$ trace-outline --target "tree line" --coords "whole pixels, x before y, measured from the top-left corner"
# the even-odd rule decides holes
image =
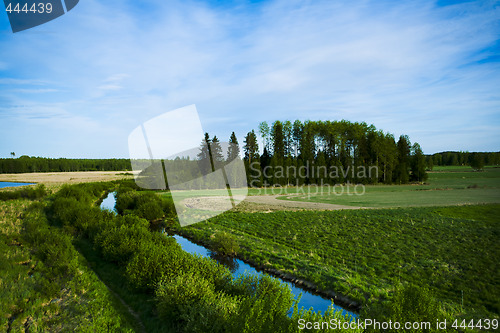
[[[44,172],[60,172],[83,171],[127,171],[131,170],[131,164],[129,159],[81,159],[53,158],[52,158],[22,156],[18,158],[4,158],[0,159],[0,173],[21,173]]]
[[[500,165],[500,152],[465,152],[445,151],[447,152],[434,153],[436,154],[426,156],[426,161],[429,169],[432,169],[433,166],[471,166],[472,168],[480,170],[486,165]]]
[[[260,123],[258,128],[263,144],[263,153],[259,154],[258,138],[254,129],[245,136],[243,149],[249,184],[255,186],[298,185],[309,184],[326,185],[342,183],[407,183],[411,181],[425,181],[427,177],[425,156],[419,144],[411,142],[407,135],[401,135],[397,141],[393,135],[376,129],[374,125],[343,120],[339,121],[281,121],[277,120],[270,125],[266,122]]]

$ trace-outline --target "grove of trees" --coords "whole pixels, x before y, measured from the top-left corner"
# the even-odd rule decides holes
[[[418,143],[411,144],[410,139],[405,135],[400,136],[397,141],[392,134],[378,130],[372,125],[344,120],[338,121],[281,121],[277,120],[272,125],[262,122],[259,126],[259,131],[264,147],[260,155],[257,137],[254,129],[246,135],[243,148],[249,185],[263,186],[315,184],[319,185],[334,184],[349,182],[356,183],[407,183],[411,181],[425,181],[427,177],[425,156]]]

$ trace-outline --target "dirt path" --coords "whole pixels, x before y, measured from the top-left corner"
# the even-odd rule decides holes
[[[276,198],[281,197],[286,197],[283,195],[263,195],[259,196],[248,196],[244,201],[255,203],[275,206],[291,208],[307,209],[324,210],[331,210],[354,209],[362,209],[362,207],[351,206],[331,204],[324,203],[306,202],[286,200],[280,200]],[[289,197],[292,195],[286,195]]]
[[[279,197],[284,195],[261,195],[257,196],[249,196],[244,199],[242,203],[244,205],[250,203],[253,205],[248,210],[258,210],[259,205],[264,210],[300,209],[323,210],[359,209],[362,209],[362,207],[351,206],[322,203],[306,202],[285,200],[276,199]],[[227,197],[219,196],[211,196],[207,197],[200,197],[184,199],[182,202],[186,207],[197,209],[213,211],[223,211],[231,209],[231,203]],[[238,203],[244,198],[238,195],[233,197]]]

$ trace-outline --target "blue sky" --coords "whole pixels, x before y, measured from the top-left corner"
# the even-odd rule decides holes
[[[73,10],[58,19],[26,31],[12,34],[5,11],[0,14],[0,157],[8,157],[12,150],[18,155],[58,157],[128,157],[127,139],[130,132],[142,123],[165,112],[196,103],[204,129],[225,140],[234,129],[241,143],[244,135],[261,121],[288,120],[337,120],[364,121],[396,136],[408,134],[412,142],[419,142],[426,154],[447,150],[500,151],[500,1],[280,1],[168,1],[82,0]]]

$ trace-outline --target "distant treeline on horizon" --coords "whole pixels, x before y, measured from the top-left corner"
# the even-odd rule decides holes
[[[76,159],[58,158],[30,157],[25,155],[18,158],[6,158],[0,159],[0,173],[23,173],[46,172],[65,172],[88,171],[131,171],[131,164],[129,159]]]
[[[250,163],[257,161],[259,168],[283,166],[300,166],[309,161],[309,165],[342,166],[377,165],[381,171],[380,178],[371,180],[377,182],[393,182],[404,183],[410,180],[425,180],[425,172],[415,179],[416,163],[420,159],[418,169],[432,170],[433,166],[470,166],[479,170],[485,165],[500,165],[500,152],[479,152],[447,151],[425,156],[417,143],[411,144],[407,136],[401,136],[397,142],[391,134],[377,130],[373,125],[369,126],[365,123],[353,123],[343,120],[341,121],[308,121],[304,122],[276,121],[270,125],[263,121],[259,126],[259,133],[263,140],[264,151],[261,155],[255,131],[248,132],[241,147],[242,153],[249,175],[249,183],[252,177]],[[0,158],[0,174],[11,173],[101,171],[132,171],[130,159],[123,158],[101,159],[53,158],[21,156],[16,159],[12,152],[12,158]],[[272,184],[290,183],[290,179],[269,179],[267,183]],[[234,131],[228,141],[239,145]],[[205,139],[200,141],[213,144],[207,133]]]
[[[444,152],[441,152],[430,155],[426,155],[429,167],[436,166],[471,166],[478,160],[489,166],[500,165],[500,152],[479,152],[448,151]]]

